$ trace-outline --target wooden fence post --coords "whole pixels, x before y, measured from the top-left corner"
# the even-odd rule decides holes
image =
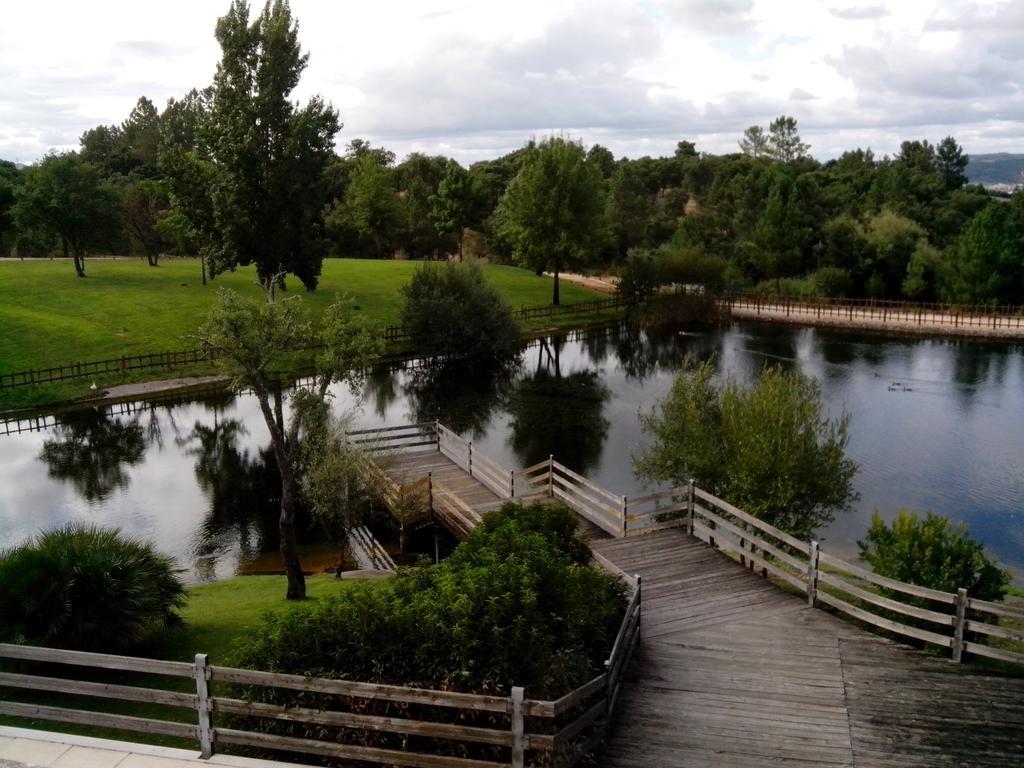
[[[440,451],[441,449],[441,435],[439,425],[439,421],[435,419],[434,424],[435,439],[437,444],[437,450]]]
[[[524,768],[524,721],[523,714],[524,688],[516,686],[511,689],[511,729],[512,733],[511,764],[512,768]]]
[[[951,648],[952,650],[952,660],[957,663],[961,663],[964,643],[964,634],[966,619],[966,610],[968,601],[967,592],[965,588],[958,588],[955,604],[956,608],[956,614],[954,628],[954,634]]]
[[[687,509],[688,517],[687,530],[689,535],[694,536],[695,506],[695,482],[692,478],[688,484],[688,492]]]
[[[509,470],[509,488],[510,494],[509,498],[515,498],[515,490],[514,475],[514,471]]]
[[[809,560],[807,574],[807,589],[808,607],[815,607],[817,588],[819,556],[819,542],[811,540],[810,547]]]
[[[197,715],[198,733],[200,745],[201,757],[208,760],[213,754],[213,733],[211,719],[211,703],[209,694],[207,654],[195,654],[194,673],[197,697],[196,705],[197,709]]]
[[[554,464],[553,454],[550,454],[549,456],[548,479],[549,497],[553,497],[553,462]]]
[[[473,477],[473,451],[472,440],[468,444],[468,472],[471,478]]]
[[[622,536],[624,539],[627,535],[627,512],[628,504],[627,497],[623,495],[620,506]]]
[[[428,486],[428,502],[430,510],[433,511],[434,509],[433,501],[432,484],[432,472],[428,470],[427,478]]]

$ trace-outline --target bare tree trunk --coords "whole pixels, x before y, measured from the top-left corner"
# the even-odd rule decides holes
[[[460,230],[459,237],[459,262],[462,263],[464,259],[464,253],[463,249],[464,243],[464,236],[465,230],[464,228]]]
[[[282,491],[279,524],[280,550],[287,579],[286,599],[291,600],[304,600],[306,596],[306,586],[305,579],[298,556],[295,526],[295,507],[296,481],[291,462],[287,462],[287,468],[281,467]]]
[[[262,382],[252,381],[252,385],[271,436],[272,446],[282,479],[282,491],[279,520],[280,549],[287,582],[286,598],[290,600],[301,600],[306,598],[306,585],[298,555],[295,531],[295,503],[297,486],[293,458],[282,426],[283,420],[281,395],[279,391],[275,394],[276,408],[272,408],[268,391]]]
[[[552,303],[556,306],[560,305],[559,282],[559,271],[557,267],[554,270],[553,297]]]
[[[200,257],[202,274],[202,285],[205,286],[207,285],[207,281],[206,266],[205,257]]]

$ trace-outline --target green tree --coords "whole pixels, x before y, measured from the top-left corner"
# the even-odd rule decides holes
[[[893,579],[947,592],[955,592],[960,588],[965,588],[970,596],[986,600],[1002,600],[1011,575],[985,554],[984,546],[971,538],[967,526],[930,512],[922,519],[914,512],[900,510],[889,526],[876,511],[866,537],[858,543],[861,558],[870,564],[876,573]]]
[[[375,258],[383,258],[393,253],[402,217],[402,206],[394,184],[394,170],[380,164],[374,155],[366,153],[356,157],[354,166],[349,175],[345,199],[334,204],[326,216],[326,225],[336,239],[351,240],[345,233],[351,232],[357,241],[367,244],[363,252]]]
[[[256,397],[271,437],[272,450],[281,474],[282,485],[279,522],[281,554],[288,582],[287,599],[305,599],[305,582],[298,556],[295,526],[296,501],[299,490],[303,437],[318,428],[326,421],[330,385],[337,381],[348,381],[353,387],[360,382],[363,369],[384,349],[379,332],[363,316],[350,316],[345,301],[336,300],[314,326],[302,320],[298,296],[275,303],[262,303],[248,300],[231,291],[221,290],[217,303],[198,333],[198,340],[220,353],[221,366],[232,378],[236,388],[251,388]],[[291,415],[286,425],[279,389],[276,394],[270,372],[288,356],[314,347],[322,349],[315,358],[315,373],[309,385],[297,387],[291,398]]]
[[[479,265],[474,262],[459,264],[449,262],[444,264],[424,263],[417,268],[408,284],[402,288],[404,300],[401,316],[402,327],[408,332],[418,351],[430,356],[467,358],[480,362],[502,363],[508,360],[520,348],[520,330],[508,304],[494,288],[488,284]]]
[[[945,300],[961,303],[1024,304],[1024,194],[1017,192],[1009,204],[995,202],[988,205],[970,221],[963,231],[951,256],[951,269],[943,283],[941,292]]]
[[[605,202],[604,185],[600,168],[587,161],[582,143],[552,136],[524,155],[521,169],[506,191],[499,205],[499,214],[504,234],[512,244],[517,258],[532,269],[553,271],[554,275],[552,304],[559,305],[559,272],[569,268],[577,268],[590,261],[606,240]]]
[[[59,239],[65,257],[72,257],[77,277],[85,277],[85,255],[90,248],[102,243],[116,231],[118,195],[111,185],[103,180],[97,166],[82,160],[76,153],[48,154],[40,164],[25,171],[22,182],[18,188],[13,213],[19,229],[52,240]]]
[[[480,194],[470,173],[452,159],[446,167],[444,177],[438,185],[437,192],[432,199],[431,218],[440,233],[457,235],[459,260],[463,261],[464,238],[465,230],[479,220],[481,203]]]
[[[810,145],[802,142],[797,126],[797,122],[795,118],[783,115],[770,122],[767,138],[768,148],[767,155],[786,164],[808,156]]]
[[[226,15],[217,20],[216,37],[223,53],[213,82],[211,102],[199,129],[205,134],[198,159],[209,161],[211,215],[196,216],[192,206],[183,206],[179,211],[189,219],[214,274],[254,263],[260,282],[268,288],[287,272],[294,274],[310,291],[317,286],[324,252],[321,211],[327,201],[324,171],[333,156],[333,138],[339,129],[338,114],[317,95],[301,108],[289,98],[307,64],[308,56],[302,53],[298,41],[298,27],[285,0],[270,0],[251,24],[249,5],[243,0],[234,0]]]
[[[15,188],[19,180],[19,174],[16,165],[8,161],[0,160],[0,255],[6,255],[13,243],[15,229],[14,224],[13,209],[15,201]]]
[[[122,218],[129,237],[139,246],[146,257],[149,266],[157,266],[160,258],[168,243],[167,228],[161,226],[171,208],[168,186],[162,179],[144,179],[128,178],[121,187]]]
[[[716,384],[713,365],[707,361],[695,369],[688,366],[677,377],[669,396],[641,420],[644,430],[655,442],[633,459],[637,474],[649,481],[682,484],[692,479],[701,487],[773,525],[801,538],[809,537],[820,526],[828,523],[856,497],[852,484],[857,465],[844,454],[848,441],[848,415],[832,420],[824,414],[818,383],[796,372],[786,372],[776,367],[766,368],[755,385],[744,389],[731,376]]]
[[[744,154],[754,158],[768,156],[769,150],[768,137],[764,130],[761,126],[754,125],[747,128],[744,132],[743,136],[739,142],[740,149]]]
[[[935,164],[947,190],[955,190],[965,185],[968,181],[966,171],[969,161],[969,157],[951,135],[941,141],[936,149]]]

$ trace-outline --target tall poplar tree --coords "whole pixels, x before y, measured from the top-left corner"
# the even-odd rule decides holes
[[[298,27],[285,0],[269,0],[260,15],[250,22],[250,9],[246,0],[234,0],[225,16],[218,20],[215,33],[223,53],[212,85],[212,97],[201,128],[205,151],[214,171],[210,192],[212,216],[191,222],[213,275],[255,263],[259,280],[272,298],[274,286],[287,271],[298,277],[309,291],[318,284],[324,252],[321,212],[328,199],[324,171],[333,156],[333,139],[340,127],[337,112],[316,95],[303,108],[289,98],[309,60],[298,43]]]

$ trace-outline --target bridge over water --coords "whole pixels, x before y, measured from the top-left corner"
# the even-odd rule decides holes
[[[608,568],[642,577],[642,634],[622,681],[598,764],[605,766],[1024,766],[1024,678],[1012,670],[1024,668],[1024,609],[892,581],[821,551],[816,542],[803,542],[690,485],[630,500],[603,488],[552,458],[522,470],[507,469],[441,424],[427,423],[350,433],[374,452],[385,503],[405,522],[433,517],[460,538],[507,500],[559,499],[578,513],[596,559]],[[982,657],[986,664],[961,664],[969,656]]]

